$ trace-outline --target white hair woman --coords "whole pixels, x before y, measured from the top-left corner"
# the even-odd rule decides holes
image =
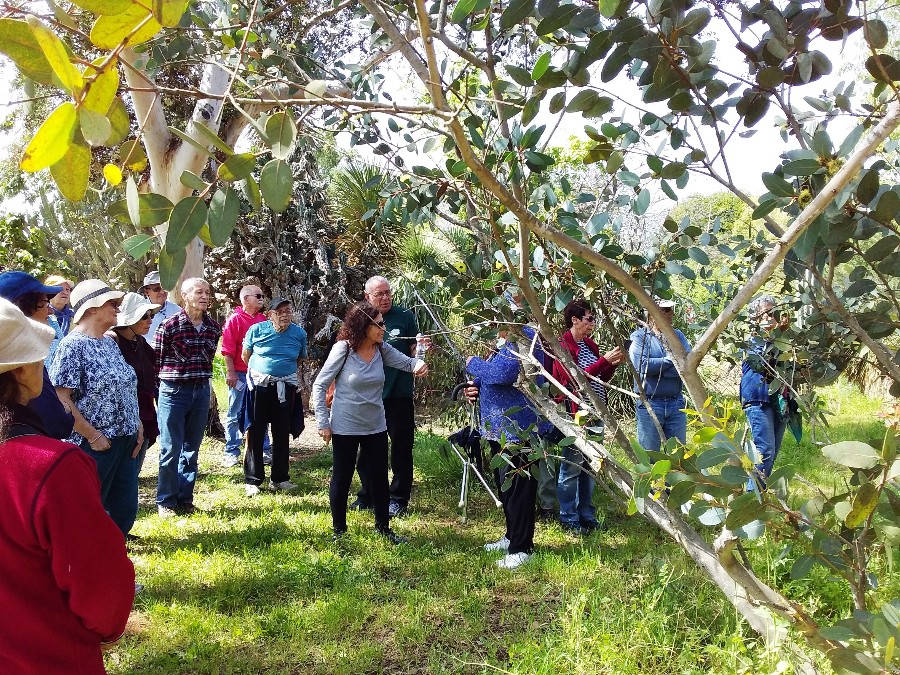
[[[105,333],[116,323],[118,308],[124,293],[113,290],[102,280],[90,279],[77,284],[71,295],[75,327],[59,344],[49,374],[61,401],[70,406],[75,420],[73,433],[67,440],[81,447],[96,463],[104,506],[124,534],[128,534],[137,515],[137,475],[134,462],[144,442],[137,397],[137,379],[134,369],[127,363],[115,341]]]
[[[117,639],[123,631],[132,606],[134,594],[134,567],[128,558],[122,536],[102,507],[95,463],[77,447],[45,436],[40,420],[25,405],[42,391],[43,362],[55,334],[51,328],[29,319],[11,303],[0,298],[0,515],[0,659],[4,672],[26,673],[47,672],[105,673],[100,644]]]

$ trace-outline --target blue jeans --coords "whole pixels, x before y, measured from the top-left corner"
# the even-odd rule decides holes
[[[686,440],[686,430],[687,422],[686,415],[683,411],[685,404],[683,396],[651,399],[649,403],[658,420],[666,438],[676,438],[684,444]],[[637,434],[638,442],[645,450],[654,451],[660,451],[661,441],[656,427],[643,402],[639,402],[636,408]]]
[[[588,467],[588,463],[579,450],[573,446],[569,446],[563,449],[563,458],[567,461],[559,463],[558,496],[560,507],[560,523],[573,525],[584,524],[596,524],[595,509],[592,503],[594,484],[594,479],[580,468]]]
[[[744,409],[750,428],[754,444],[761,461],[756,466],[762,486],[765,487],[765,481],[770,475],[783,440],[788,420],[782,418],[771,404],[748,404]],[[748,482],[748,490],[755,490],[755,481],[752,477]]]
[[[131,457],[137,438],[135,434],[110,438],[111,446],[108,450],[99,452],[92,450],[86,439],[82,441],[81,448],[95,460],[100,482],[102,503],[104,508],[124,535],[128,533],[135,522],[138,506],[137,461]]]
[[[242,407],[246,390],[246,372],[236,371],[237,379],[245,386],[239,389],[228,387],[228,407],[226,416],[225,433],[226,440],[224,453],[239,458],[243,444],[243,437],[240,428]],[[268,453],[270,444],[268,433],[265,434],[263,445],[263,453]]]
[[[158,484],[156,504],[172,509],[180,505],[193,504],[193,490],[196,479],[199,449],[205,430],[209,412],[210,388],[209,381],[195,385],[178,384],[163,380],[160,384],[158,404],[158,421],[160,429],[159,444],[160,448]]]

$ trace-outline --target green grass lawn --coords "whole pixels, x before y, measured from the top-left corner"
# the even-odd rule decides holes
[[[370,513],[350,513],[350,534],[340,546],[331,543],[327,492],[331,457],[312,448],[301,448],[293,460],[291,478],[301,486],[293,495],[266,493],[250,500],[244,496],[241,470],[219,468],[222,444],[209,440],[203,447],[196,502],[205,513],[162,522],[154,513],[155,458],[149,455],[141,481],[141,511],[134,532],[143,538],[132,550],[139,581],[146,586],[135,602],[146,629],[124,639],[106,655],[110,673],[690,673],[779,672],[780,653],[767,653],[719,593],[667,538],[642,520],[617,514],[597,489],[600,514],[606,514],[606,530],[579,541],[563,533],[558,525],[539,523],[536,534],[537,556],[517,572],[499,571],[481,545],[503,534],[503,520],[479,486],[472,489],[468,523],[458,522],[459,467],[441,452],[442,437],[424,432],[417,437],[414,509],[393,526],[411,542],[395,548],[375,533]],[[833,424],[832,439],[876,435],[875,405],[837,387],[828,392],[843,408]],[[813,445],[790,440],[779,460],[798,464],[806,477],[823,482],[834,473]],[[765,560],[775,548],[761,545],[753,559]]]

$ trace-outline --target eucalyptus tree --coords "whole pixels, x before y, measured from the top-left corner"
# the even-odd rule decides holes
[[[741,282],[722,290],[721,309],[700,328],[690,353],[663,327],[697,415],[690,442],[650,454],[628,439],[585,381],[583,406],[603,416],[621,451],[617,454],[591,440],[528,381],[521,385],[630,506],[672,537],[756,630],[771,642],[781,640],[787,624],[841,669],[857,672],[896,668],[900,602],[879,604],[871,589],[900,534],[896,412],[879,449],[856,441],[826,448],[828,456],[853,474],[845,487],[798,505],[789,495],[791,471],[785,466],[767,493],[743,493],[751,463],[736,440],[733,411],[712,409],[699,367],[756,293],[778,272],[796,299],[798,329],[784,338],[803,337],[811,355],[862,345],[900,394],[900,358],[887,339],[897,332],[900,188],[890,182],[896,174],[896,142],[889,138],[900,123],[900,62],[886,52],[890,33],[871,5],[834,0],[756,4],[662,0],[601,0],[596,4],[555,0],[361,1],[333,4],[294,32],[272,30],[272,22],[296,5],[188,5],[182,0],[156,0],[150,8],[132,0],[77,0],[77,6],[98,16],[89,35],[75,33],[60,20],[15,6],[0,25],[0,47],[27,76],[57,86],[64,100],[42,125],[22,157],[23,170],[49,169],[74,197],[88,178],[93,146],[108,143],[130,112],[140,136],[117,147],[121,161],[103,168],[110,183],[129,171],[124,209],[135,224],[158,227],[166,280],[174,280],[202,230],[213,243],[227,235],[236,219],[237,183],[255,207],[282,213],[291,202],[291,173],[287,161],[300,123],[344,132],[397,169],[397,179],[381,189],[374,219],[381,227],[440,218],[469,229],[478,247],[456,274],[446,269],[447,284],[460,294],[461,308],[500,320],[512,319],[495,290],[506,282],[519,285],[543,334],[553,333],[546,312],[577,292],[618,297],[621,306],[638,305],[664,327],[652,296],[671,296],[674,279],[711,264],[704,247],[712,243],[742,273]],[[738,249],[703,238],[702,229],[668,220],[660,244],[638,250],[619,245],[606,202],[643,221],[657,192],[675,201],[698,174],[715,181],[750,207],[759,230]],[[738,543],[759,537],[771,529],[789,540],[797,578],[819,564],[848,583],[856,611],[834,626],[819,626],[812,610],[752,570]],[[546,145],[565,120],[581,125],[589,142],[581,161],[599,166],[608,178],[601,190],[573,190]],[[350,9],[369,39],[333,43],[334,59],[296,64],[292,56],[314,26]],[[781,144],[767,152],[763,195],[751,195],[738,184],[733,171],[745,151],[734,144],[765,125],[778,127]],[[855,34],[865,38],[867,83],[820,85],[833,68],[823,43],[840,43]],[[198,53],[199,84],[168,88],[145,74],[175,42]],[[165,126],[165,102],[180,107],[191,101],[191,122],[183,129]],[[145,148],[151,169],[148,181],[134,158],[147,135],[171,141]],[[253,127],[265,149],[237,151],[238,129]],[[137,254],[152,243],[149,235],[128,245]],[[810,358],[810,369],[837,367],[827,359]],[[584,206],[600,199],[605,205],[587,217]],[[836,122],[849,117],[855,122],[846,134]],[[704,528],[716,528],[713,544],[703,535]]]

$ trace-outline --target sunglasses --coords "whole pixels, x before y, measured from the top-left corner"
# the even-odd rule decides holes
[[[596,317],[594,316],[585,316],[581,318],[583,319],[581,320],[591,323],[595,323],[596,321]]]
[[[249,294],[249,295],[245,297],[254,297],[259,300],[261,300],[265,297],[264,296],[263,294]]]
[[[147,288],[147,290],[156,293],[160,292],[164,290],[161,286],[162,285],[154,285],[156,286],[151,286]]]
[[[372,322],[373,325],[382,330],[386,328],[386,324],[384,320],[382,320],[377,322],[373,321]]]
[[[147,311],[141,318],[140,320],[152,320],[153,316],[154,316],[155,312],[151,311]]]

